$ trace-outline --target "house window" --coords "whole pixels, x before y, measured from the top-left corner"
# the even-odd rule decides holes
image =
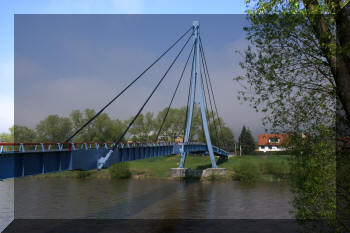
[[[262,146],[259,148],[264,149],[265,149],[265,146]]]
[[[268,146],[269,149],[272,149],[272,146]]]
[[[269,143],[279,143],[280,142],[280,138],[278,137],[271,137],[273,138],[269,138]]]

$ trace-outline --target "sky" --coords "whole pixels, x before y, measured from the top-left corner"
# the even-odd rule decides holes
[[[231,128],[237,137],[243,124],[248,125],[254,134],[262,133],[261,116],[246,104],[240,104],[236,97],[240,86],[231,79],[241,72],[237,63],[243,58],[233,51],[242,50],[248,45],[241,28],[247,23],[243,14],[245,9],[244,0],[239,4],[234,1],[224,1],[220,4],[207,1],[141,1],[67,1],[4,1],[0,2],[0,33],[5,36],[0,37],[0,76],[1,80],[0,93],[1,108],[0,117],[0,132],[5,132],[15,122],[32,128],[49,114],[57,114],[67,116],[74,109],[92,108],[97,110],[133,79],[187,29],[191,26],[193,20],[200,20],[201,32],[220,115]],[[180,47],[176,47],[174,51],[153,69],[116,103],[106,111],[114,118],[127,119],[136,113],[142,102],[149,93]],[[184,54],[144,110],[157,112],[167,106],[184,62]],[[174,104],[175,107],[184,106],[188,80],[186,76]],[[86,15],[36,15],[38,14],[88,14]],[[163,15],[138,15],[140,14],[165,14]]]

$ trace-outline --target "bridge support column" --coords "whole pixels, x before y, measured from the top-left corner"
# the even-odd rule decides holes
[[[179,168],[183,168],[186,156],[185,145],[188,142],[189,138],[192,120],[194,102],[195,96],[194,97],[195,92],[195,88],[197,88],[200,101],[201,114],[202,118],[203,128],[206,140],[207,147],[212,165],[212,168],[217,168],[214,155],[210,136],[208,126],[205,109],[203,92],[202,85],[202,80],[200,68],[199,31],[199,21],[193,21],[194,39],[194,61],[192,69],[191,80],[190,94],[189,105],[189,109],[187,117],[187,122],[185,134],[184,142],[181,149],[181,158]]]

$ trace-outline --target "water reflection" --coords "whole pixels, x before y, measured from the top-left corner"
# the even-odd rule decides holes
[[[13,179],[8,179],[6,180],[0,180],[0,232],[13,220],[14,216],[13,190],[14,188],[13,185]]]
[[[102,218],[125,219],[172,219],[176,218],[197,219],[266,219],[288,219],[293,217],[289,212],[292,208],[290,202],[292,197],[289,189],[289,185],[285,183],[269,183],[245,184],[230,181],[202,182],[194,181],[190,182],[163,180],[123,180],[89,179],[84,180],[72,179],[50,179],[22,178],[15,181],[15,218]]]

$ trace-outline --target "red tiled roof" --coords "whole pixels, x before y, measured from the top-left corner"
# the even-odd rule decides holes
[[[258,137],[258,146],[263,145],[261,146],[268,145],[280,145],[287,139],[288,135],[286,134],[259,134]],[[269,143],[269,138],[274,138],[276,137],[280,138],[280,142],[278,143]]]

